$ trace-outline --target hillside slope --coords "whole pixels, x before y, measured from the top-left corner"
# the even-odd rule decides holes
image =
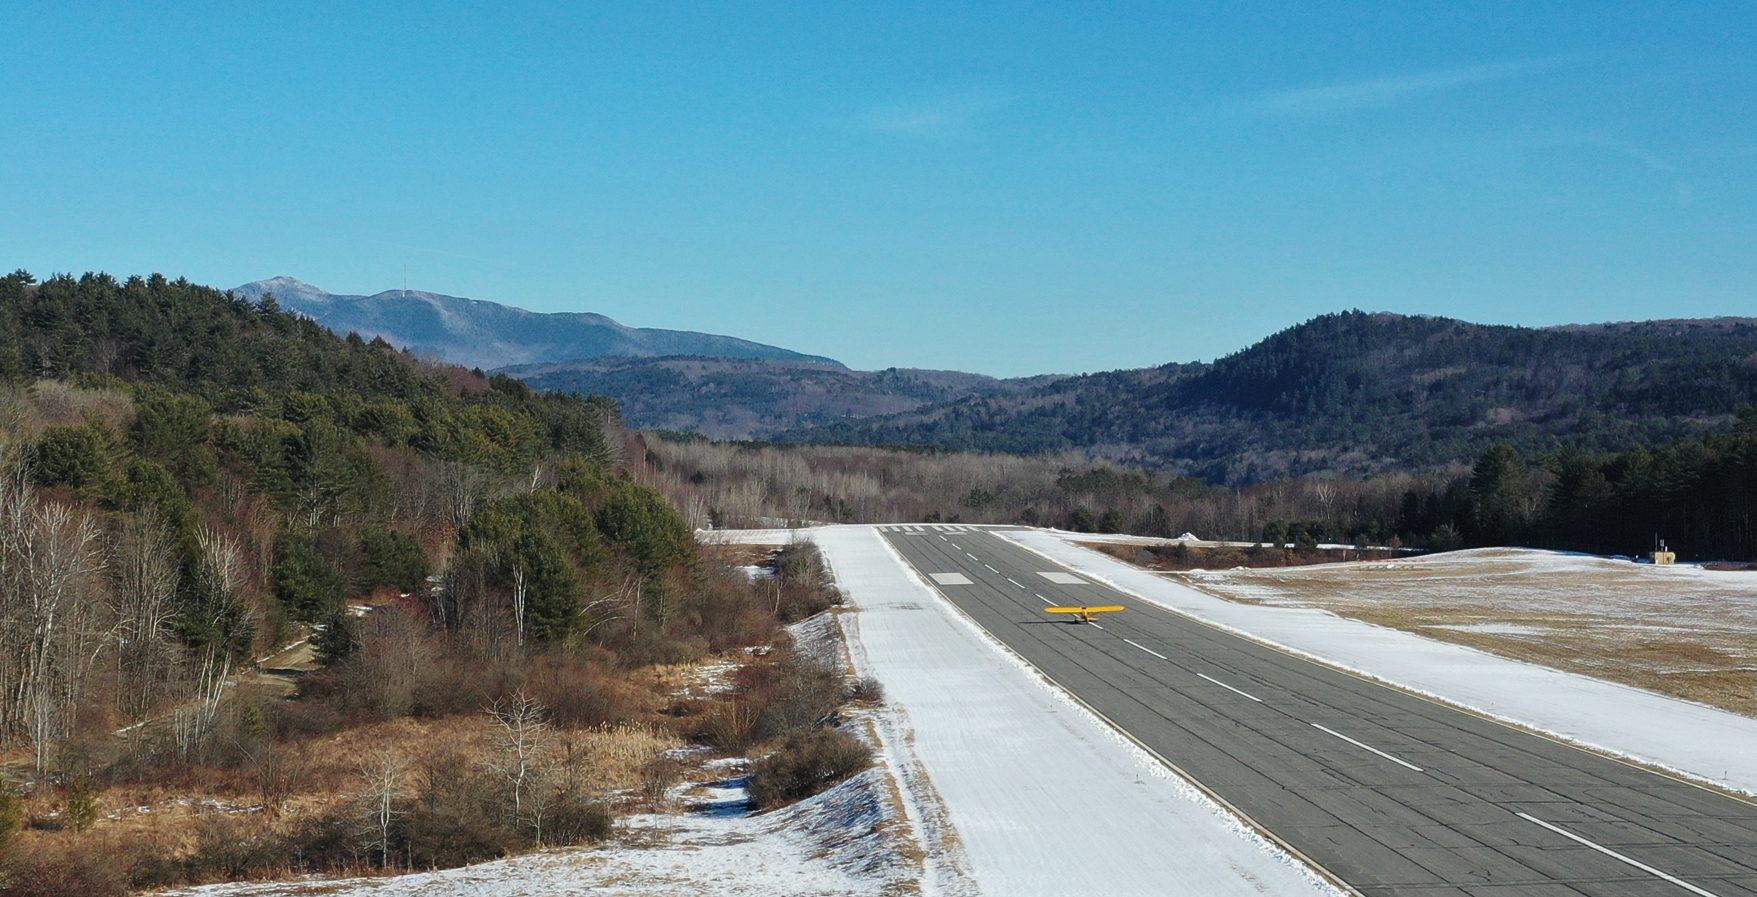
[[[1351,312],[1318,317],[1211,364],[1170,365],[1063,379],[1012,395],[970,397],[895,415],[795,429],[783,437],[793,441],[918,444],[1015,453],[1075,449],[1142,461],[1215,482],[1246,483],[1280,475],[1333,471],[1357,474],[1437,467],[1474,458],[1486,444],[1510,442],[1532,452],[1568,446],[1610,452],[1723,427],[1738,408],[1757,400],[1757,322],[1729,319],[1537,329],[1482,325],[1442,318]]]
[[[381,337],[399,348],[437,355],[450,363],[486,369],[510,365],[605,356],[700,355],[806,361],[841,367],[836,361],[741,339],[697,332],[628,327],[604,315],[589,313],[539,313],[497,303],[413,290],[391,290],[368,296],[332,294],[292,277],[283,276],[241,285],[233,291],[256,301],[271,292],[281,306],[310,317],[336,333],[358,332],[365,338]]]
[[[976,395],[1005,395],[1061,378],[1052,376],[1004,380],[963,372],[902,369],[851,371],[838,365],[807,361],[668,356],[652,358],[599,358],[560,363],[509,366],[498,371],[518,378],[538,390],[608,395],[618,400],[630,427],[696,432],[717,439],[761,439],[798,426],[902,412]]]

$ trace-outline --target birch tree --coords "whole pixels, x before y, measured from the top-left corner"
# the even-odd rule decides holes
[[[0,652],[3,656],[7,700],[3,719],[8,735],[23,739],[30,749],[33,766],[38,775],[47,772],[54,746],[71,732],[71,711],[83,697],[86,674],[105,640],[102,586],[95,576],[102,567],[98,529],[89,516],[65,505],[39,502],[22,464],[13,463],[0,484]]]

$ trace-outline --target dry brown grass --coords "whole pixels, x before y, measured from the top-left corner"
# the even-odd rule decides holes
[[[100,817],[88,832],[57,831],[64,798],[57,788],[41,787],[26,800],[33,826],[22,834],[19,849],[40,854],[78,845],[114,844],[133,852],[145,851],[173,862],[194,852],[202,826],[217,818],[229,818],[249,829],[289,829],[304,819],[344,804],[367,791],[363,770],[389,756],[407,770],[419,770],[437,757],[456,754],[475,764],[486,763],[494,753],[499,729],[486,713],[431,720],[404,718],[345,731],[326,737],[274,748],[288,789],[278,800],[265,799],[261,770],[197,770],[175,782],[114,785],[99,793]],[[608,796],[639,789],[652,758],[684,744],[680,737],[657,725],[631,724],[557,731],[551,741],[549,762],[568,765],[583,788]]]
[[[1583,556],[1513,549],[1487,549],[1408,560],[1276,569],[1190,571],[1166,575],[1214,595],[1238,602],[1323,608],[1345,616],[1517,659],[1611,680],[1757,717],[1757,575],[1683,567],[1657,567]]]
[[[708,562],[736,566],[763,566],[770,563],[775,552],[780,551],[784,546],[780,544],[741,544],[704,542],[699,545],[702,554]]]

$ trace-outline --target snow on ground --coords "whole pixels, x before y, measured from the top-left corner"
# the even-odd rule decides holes
[[[1277,646],[1502,719],[1748,793],[1757,794],[1757,719],[1615,683],[1507,658],[1338,615],[1319,608],[1281,604],[1243,604],[1225,600],[1076,545],[1053,531],[1002,531],[1003,536],[1085,574],[1148,601]],[[1695,626],[1717,613],[1728,615],[1723,625],[1748,627],[1752,597],[1744,593],[1736,613],[1726,610],[1748,574],[1658,570],[1652,576],[1677,575],[1694,586],[1676,591],[1683,607],[1692,593],[1704,599],[1694,610],[1679,611],[1666,625]],[[1548,563],[1557,583],[1578,581],[1575,592],[1546,598],[1544,588],[1527,588],[1509,598],[1510,603],[1551,601],[1576,608],[1606,599],[1604,559],[1556,554]],[[1445,563],[1473,563],[1468,557],[1449,562],[1437,557],[1424,560],[1336,566],[1332,570],[1385,566],[1413,570],[1443,569]],[[1637,576],[1651,575],[1635,565],[1624,565]],[[1235,583],[1244,581],[1244,571],[1231,571]],[[1293,570],[1263,571],[1292,577]],[[1624,609],[1634,614],[1638,599]],[[1259,590],[1257,601],[1270,596]]]
[[[698,541],[705,544],[743,544],[766,545],[785,545],[799,538],[808,538],[811,530],[797,529],[752,529],[748,530],[697,530],[695,534]]]
[[[1500,654],[1628,684],[1757,716],[1757,572],[1707,569],[1693,565],[1653,565],[1561,552],[1497,548],[1446,553],[1417,559],[1303,567],[1220,570],[1167,574],[1224,598],[1264,604],[1326,608],[1343,615],[1466,644]]]
[[[1011,655],[912,573],[871,526],[843,526],[810,531],[859,613],[836,615],[849,632],[856,670],[883,682],[889,714],[881,720],[888,757],[910,795],[911,820],[924,835],[929,857],[923,893],[1009,895],[1237,895],[1248,894],[1313,895],[1333,893],[1304,867],[1286,857]]]
[[[558,897],[590,894],[605,897],[770,897],[828,895],[883,897],[915,893],[921,867],[906,833],[887,771],[876,767],[806,801],[769,814],[754,816],[742,813],[742,780],[732,777],[683,792],[679,797],[695,806],[682,815],[650,814],[623,819],[614,842],[601,846],[560,849],[449,870],[376,878],[215,885],[166,893],[173,895],[225,895],[231,897]]]

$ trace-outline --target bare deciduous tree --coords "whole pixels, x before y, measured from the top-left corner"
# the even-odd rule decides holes
[[[547,708],[520,692],[493,705],[489,712],[500,729],[496,745],[500,756],[489,762],[489,767],[506,782],[512,802],[514,823],[533,827],[536,841],[541,842],[545,803],[542,796],[551,767],[549,755],[552,737]]]
[[[86,675],[111,633],[103,630],[108,611],[98,573],[102,566],[98,529],[89,516],[65,505],[39,502],[24,468],[13,456],[0,480],[0,666],[5,675],[4,713],[0,717],[9,735],[22,738],[31,747],[33,767],[39,774],[47,771],[53,746],[71,731],[71,711],[83,697]]]
[[[175,650],[169,626],[179,574],[168,538],[156,513],[148,509],[124,521],[117,533],[110,564],[114,585],[112,604],[116,618],[117,644],[115,654],[121,710],[131,720],[140,720],[153,706],[155,681],[161,680],[172,665]]]
[[[392,868],[393,829],[397,816],[397,799],[404,787],[405,767],[401,760],[388,749],[373,752],[355,771],[366,783],[364,798],[367,811],[367,819],[372,839],[368,847],[379,852],[381,866]]]

